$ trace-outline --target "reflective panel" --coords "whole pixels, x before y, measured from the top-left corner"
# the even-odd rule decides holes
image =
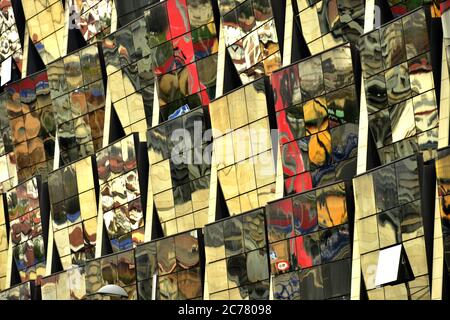
[[[91,1],[87,0],[72,0],[72,6],[79,15],[79,19],[77,22],[77,26],[85,40],[91,43],[102,38],[110,33],[110,29],[111,21],[113,0],[108,0],[104,1],[96,0]]]
[[[61,57],[65,52],[64,35],[65,17],[63,4],[59,1],[45,1],[44,3],[32,1],[22,0],[27,29],[31,39],[39,54],[42,60],[46,65]]]
[[[223,20],[223,29],[227,50],[240,77],[242,83],[246,84],[265,75],[269,75],[281,66],[281,57],[276,27],[271,5],[270,1],[262,0],[246,0],[238,2],[224,1],[218,1],[221,15]]]
[[[140,245],[135,250],[137,277],[138,282],[137,285],[138,296],[140,300],[162,300],[193,299],[201,299],[203,295],[202,278],[202,267],[200,264],[200,257],[204,248],[198,240],[199,230],[195,230]],[[155,284],[156,286],[156,297],[153,297],[152,291]]]
[[[206,269],[208,276],[208,286],[209,294],[216,299],[223,297],[239,300],[250,300],[267,299],[269,287],[269,262],[266,250],[266,228],[264,220],[264,209],[259,209],[241,215],[206,225],[204,230],[205,238]]]
[[[429,274],[425,242],[423,219],[424,214],[421,196],[426,184],[422,177],[422,157],[417,155],[394,161],[390,164],[379,167],[369,172],[354,178],[354,188],[356,203],[356,222],[358,229],[358,243],[361,256],[361,269],[369,299],[395,299],[419,299],[415,284],[420,283],[420,289],[424,292],[423,299],[430,299],[429,291],[430,287],[429,283],[418,282],[417,277]],[[385,267],[380,264],[383,260],[378,261],[380,250],[391,250],[396,245],[400,245],[399,250],[405,252],[407,261],[412,269],[413,277],[400,275],[396,285],[381,286],[376,289],[375,279]],[[437,168],[441,168],[438,160]]]
[[[365,2],[361,0],[355,0],[349,1],[343,0],[329,1],[325,0],[319,1],[313,1],[297,0],[297,5],[299,12],[296,20],[299,24],[308,47],[312,54],[316,54],[329,49],[346,42],[356,42],[364,29],[364,24]]]
[[[130,249],[143,241],[143,235],[144,221],[142,200],[141,198],[139,170],[137,160],[137,147],[139,139],[136,134],[132,134],[116,142],[101,150],[96,154],[97,170],[100,188],[100,204],[103,214],[103,218],[108,234],[114,252]]]
[[[187,1],[167,0],[146,10],[144,16],[144,22],[148,36],[146,44],[149,49],[152,71],[157,77],[157,86],[161,115],[164,120],[169,120],[180,114],[200,106],[208,105],[210,101],[215,98],[216,73],[218,44],[211,1]]]
[[[273,200],[275,190],[271,187],[275,181],[275,166],[267,107],[267,100],[265,94],[265,77],[236,90],[212,102],[209,108],[211,119],[212,134],[214,139],[213,145],[216,163],[218,167],[218,179],[225,198],[230,215],[235,215],[264,206],[269,201]]]
[[[41,218],[40,203],[39,197],[42,181],[40,177],[35,177],[24,182],[7,192],[7,202],[10,225],[10,237],[12,244],[13,256],[14,262],[19,272],[22,283],[32,280],[36,280],[36,283],[39,284],[44,274],[46,261],[46,252],[42,224],[42,219],[45,218],[46,212]]]
[[[205,112],[204,108],[197,108],[191,111],[151,129],[147,132],[148,152],[151,166],[150,175],[155,203],[159,219],[163,227],[164,234],[167,236],[197,228],[204,227],[205,220],[197,217],[209,207],[209,193],[211,158],[211,149],[204,143],[208,142],[205,134],[207,130]],[[176,226],[170,229],[171,224]]]
[[[335,168],[356,157],[356,150],[358,143],[358,135],[359,105],[357,97],[352,59],[352,54],[348,43],[314,56],[275,72],[271,75],[271,83],[274,94],[275,109],[277,113],[277,120],[286,193],[293,194],[305,191],[319,186],[338,181],[340,177]],[[349,167],[348,175],[353,176],[356,172],[355,168]]]
[[[438,125],[438,112],[435,94],[435,84],[431,59],[431,49],[429,41],[429,22],[426,13],[429,7],[421,8],[406,14],[410,9],[415,8],[420,1],[413,1],[409,4],[398,1],[393,1],[396,14],[405,13],[402,17],[387,24],[376,30],[362,36],[359,43],[366,96],[366,101],[369,113],[369,125],[380,159],[383,164],[420,152],[426,161],[436,157],[437,142],[436,129]],[[405,9],[398,11],[401,7]]]
[[[49,190],[50,202],[52,210],[52,219],[55,242],[64,269],[67,270],[75,266],[84,264],[86,260],[94,258],[94,254],[96,242],[97,222],[97,199],[94,182],[93,161],[93,157],[88,157],[55,171],[49,173]],[[61,191],[61,184],[63,187]],[[68,263],[65,262],[67,258]]]
[[[101,143],[103,135],[104,110],[106,97],[102,79],[101,65],[98,45],[94,44],[86,47],[48,65],[48,75],[50,87],[50,92],[53,103],[53,111],[55,115],[56,127],[58,134],[62,164],[68,164],[93,153],[101,148]]]
[[[49,83],[47,72],[43,71],[26,78],[15,82],[6,86],[3,96],[0,100],[1,108],[6,110],[9,120],[11,139],[17,165],[17,175],[19,182],[28,179],[35,175],[42,175],[45,180],[47,173],[52,167],[54,154],[56,129],[55,128],[55,119],[50,98]]]
[[[128,300],[136,300],[137,298],[134,293],[136,290],[136,267],[134,254],[134,250],[130,250],[115,254],[92,260],[87,261],[85,267],[86,291],[86,298],[89,300],[94,300],[106,298],[108,300],[112,300],[116,297],[103,296],[95,293],[102,287],[109,284],[119,286],[125,289],[128,294]]]
[[[336,298],[340,296],[348,295],[350,290],[350,276],[345,274],[345,280],[330,278],[330,271],[328,267],[338,261],[343,274],[350,270],[352,237],[350,230],[348,217],[353,215],[353,206],[347,197],[347,190],[344,183],[337,183],[294,195],[268,204],[266,208],[266,216],[271,266],[271,273],[275,275],[273,289],[274,299],[282,300],[299,299],[303,300]],[[364,246],[360,241],[360,250],[364,253]],[[361,233],[361,228],[357,228]],[[368,232],[363,227],[364,232]]]
[[[0,3],[2,10],[0,18],[0,31],[1,29],[0,41],[2,44],[2,49],[0,52],[0,69],[3,62],[11,57],[14,61],[20,73],[22,69],[23,52],[15,17],[14,14],[13,7],[10,0],[2,0]]]

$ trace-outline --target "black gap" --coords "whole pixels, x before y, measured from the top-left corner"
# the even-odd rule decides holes
[[[22,49],[24,46],[24,40],[26,24],[24,13],[21,0],[12,0],[11,3],[12,6],[15,19],[15,22],[19,35]]]
[[[252,85],[255,87],[257,91],[261,91],[264,90],[265,94],[268,111],[269,124],[271,129],[277,129],[277,122],[275,109],[275,105],[274,96],[271,84],[269,77],[264,77],[264,81],[258,81],[254,82],[250,85]]]
[[[217,37],[219,40],[221,30],[220,25],[220,18],[221,20],[220,10],[219,8],[218,1],[211,1],[213,12],[215,25],[217,33]]]
[[[148,150],[146,142],[139,142],[139,137],[137,134],[135,139],[138,141],[137,160],[137,164],[139,180],[139,184],[141,197],[142,210],[144,219],[145,220],[147,212],[147,206],[146,208],[147,200],[148,185],[149,177],[149,169]]]
[[[241,80],[239,76],[232,60],[228,52],[228,48],[227,47],[225,54],[225,63],[224,74],[223,95],[224,95],[233,90],[240,87],[242,84]]]
[[[284,45],[283,47],[284,41],[285,24],[286,4],[286,0],[271,0],[272,10],[276,27],[279,48],[281,57],[283,57]]]
[[[217,183],[217,191],[216,210],[215,221],[219,221],[226,218],[230,217],[230,216],[226,203],[221,186],[221,185],[218,178]]]
[[[383,25],[393,20],[395,18],[394,17],[390,8],[388,1],[384,0],[376,0],[375,5],[375,6],[379,8],[380,10],[379,14],[381,15],[381,22],[380,20],[381,25]],[[377,12],[374,13],[377,14]]]
[[[438,108],[440,107],[441,78],[442,62],[442,43],[443,35],[442,24],[441,19],[435,19],[431,18],[430,10],[425,10],[427,17],[428,27],[429,29],[431,62],[433,70],[434,84],[436,96],[436,100]]]
[[[102,223],[103,233],[102,242],[101,255],[102,257],[113,253],[112,247],[108,234],[106,227],[102,219]]]
[[[52,260],[51,267],[51,272],[52,274],[60,272],[64,270],[59,255],[56,244],[56,241],[54,241],[53,244]]]
[[[442,283],[442,300],[446,301],[449,299],[450,295],[449,277],[447,263],[446,259],[444,259],[444,263],[443,270],[444,268]]]
[[[105,59],[101,42],[98,42],[97,45],[99,55],[98,53],[98,55],[100,62],[102,74],[103,85],[105,90],[105,94],[106,94],[107,84],[108,84],[107,82],[108,76],[107,76]]]
[[[311,54],[307,44],[303,36],[301,25],[297,16],[294,16],[292,35],[292,51],[291,62],[295,62],[311,56]]]
[[[44,63],[30,37],[28,48],[27,67],[27,76],[31,75],[40,71],[42,71],[46,69],[46,67]]]
[[[421,215],[422,215],[425,240],[428,270],[432,270],[433,255],[434,229],[435,198],[436,174],[435,167],[433,161],[422,165],[422,157],[419,155],[419,178],[421,185],[422,210]],[[432,282],[432,274],[430,271],[429,276],[429,281]]]
[[[67,55],[68,55],[77,50],[86,46],[87,44],[81,33],[79,29],[70,28],[68,34],[68,40]]]
[[[21,280],[19,271],[18,271],[16,263],[16,260],[13,258],[11,269],[11,281],[9,284],[11,287],[21,284]],[[6,285],[8,285],[7,283]]]
[[[368,132],[367,151],[367,155],[366,170],[370,170],[377,167],[381,165],[381,161],[378,152],[378,150],[371,131],[369,125]],[[369,117],[369,121],[370,123],[370,119]]]
[[[42,231],[44,241],[44,245],[45,251],[48,246],[49,225],[51,221],[50,212],[50,200],[49,195],[48,182],[43,182],[41,177],[38,175],[37,179],[39,198],[39,205],[41,217]]]
[[[112,104],[111,109],[111,116],[109,126],[110,131],[109,134],[108,141],[107,145],[112,144],[117,141],[125,137],[126,135],[116,111],[115,110],[114,106]]]
[[[152,230],[151,239],[152,241],[156,239],[163,238],[164,236],[164,234],[161,223],[159,219],[159,217],[157,213],[157,209],[155,203],[153,205],[153,213]]]

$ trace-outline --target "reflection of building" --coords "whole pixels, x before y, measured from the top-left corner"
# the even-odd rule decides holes
[[[149,130],[148,134],[149,158],[151,167],[150,172],[154,202],[164,235],[168,236],[194,229],[204,227],[208,220],[208,214],[210,183],[211,156],[208,151],[204,135],[206,131],[205,112],[202,108],[198,108],[175,119],[171,120]],[[171,141],[171,133],[183,138],[181,147]]]
[[[7,192],[7,201],[10,230],[10,238],[15,269],[17,270],[22,283],[34,279],[38,285],[45,273],[46,263],[46,247],[47,241],[46,236],[48,232],[48,207],[42,186],[40,177],[34,177],[22,183]]]
[[[299,194],[270,203],[266,208],[268,236],[271,265],[271,271],[274,276],[274,298],[278,300],[344,299],[350,295],[351,265],[351,243],[350,224],[353,219],[353,212],[347,212],[354,207],[347,202],[351,197],[347,195],[345,183],[339,183]]]
[[[356,214],[355,219],[359,234],[359,245],[363,278],[369,299],[381,300],[388,299],[402,300],[409,299],[417,300],[430,299],[430,273],[429,265],[430,239],[426,236],[430,226],[430,217],[427,209],[434,200],[426,199],[421,195],[428,190],[432,189],[432,182],[423,176],[424,171],[421,156],[412,156],[375,169],[353,179],[355,194],[355,206]],[[387,262],[382,258],[386,251],[392,249],[393,245],[402,247],[397,254],[391,255]],[[397,269],[393,277],[384,278],[382,274]],[[408,269],[404,274],[400,270],[404,267]]]
[[[139,161],[138,157],[139,139],[135,133],[122,139],[101,150],[97,154],[97,167],[98,181],[100,189],[100,208],[111,245],[114,252],[130,249],[143,241],[144,227],[144,213],[143,196],[141,192],[144,181],[138,165]]]
[[[102,67],[100,61],[98,45],[94,44],[86,47],[79,51],[70,54],[49,64],[47,68],[54,115],[57,129],[61,160],[66,164],[93,153],[101,148],[104,122],[105,92],[102,79]]]
[[[272,85],[274,93],[275,105],[283,165],[286,193],[291,194],[299,192],[342,179],[350,179],[356,172],[356,150],[358,143],[358,130],[359,108],[351,50],[349,45],[343,45],[275,72],[272,76]]]
[[[259,209],[255,211],[220,221],[206,226],[205,231],[206,269],[208,277],[208,290],[211,300],[237,300],[244,299],[255,300],[268,299],[269,293],[269,274],[268,257],[266,249],[267,242],[265,228],[264,210]]]
[[[15,19],[13,8],[10,0],[0,0],[0,45],[1,43],[0,52],[0,70],[1,70],[3,62],[11,57],[20,71],[22,70],[22,62],[23,56],[21,39],[20,38]]]
[[[184,233],[180,233],[176,236],[168,237],[138,246],[135,250],[137,281],[139,299],[144,300],[179,300],[198,299],[203,297],[202,277],[204,276],[204,264],[200,257],[204,257],[203,248],[203,244],[199,238],[200,234],[199,229]],[[155,295],[153,298],[153,291]]]
[[[423,153],[425,160],[435,158],[438,138],[438,113],[433,68],[429,29],[427,25],[427,16],[425,10],[418,10],[406,15],[399,19],[361,37],[360,46],[363,74],[365,82],[366,100],[369,116],[369,127],[378,151],[381,162],[386,163],[419,152]]]
[[[9,118],[11,133],[11,139],[14,151],[17,168],[18,180],[23,181],[38,174],[45,176],[52,168],[55,149],[55,136],[56,132],[54,115],[51,103],[48,76],[46,72],[40,72],[25,79],[20,80],[6,86],[4,96],[1,102],[1,108],[5,108]]]
[[[450,129],[448,50],[450,42],[449,2],[443,0],[440,13],[436,1],[280,0],[66,0],[0,0],[0,60],[4,84],[0,89],[0,200],[0,300],[77,300],[116,299],[98,292],[106,285],[116,285],[127,291],[128,299],[157,300],[205,299],[294,300],[323,299],[441,299],[449,296],[448,269],[447,168]]]
[[[97,190],[94,178],[93,158],[90,156],[55,171],[49,174],[49,193],[51,208],[51,220],[54,239],[61,263],[64,270],[70,269],[72,266],[81,265],[87,260],[94,258],[96,241],[97,225]],[[58,186],[63,185],[62,190]]]
[[[217,167],[217,174],[230,215],[234,215],[262,207],[268,202],[274,199],[275,193],[275,169],[270,126],[268,105],[265,86],[265,77],[244,86],[212,102],[210,106],[210,110],[215,160]]]
[[[330,49],[346,42],[356,42],[363,32],[364,24],[365,4],[365,0],[352,0],[354,1],[340,0],[333,1],[325,0],[318,1],[304,0],[296,0],[297,8],[299,13],[298,18],[303,35],[309,49],[312,54],[316,54],[326,50]]]
[[[272,7],[271,1],[267,0],[254,0],[236,1],[218,0],[220,10],[223,20],[223,28],[222,30],[225,34],[225,42],[229,56],[230,56],[243,84],[246,84],[265,75],[269,75],[281,66],[281,57],[278,37]]]

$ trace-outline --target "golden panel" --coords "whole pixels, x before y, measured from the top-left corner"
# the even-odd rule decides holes
[[[230,300],[229,294],[228,290],[217,293],[211,294],[210,295],[210,300]]]
[[[154,200],[156,208],[158,208],[158,215],[161,222],[165,222],[171,220],[175,218],[175,206],[174,202],[173,193],[171,189],[166,191],[165,191],[154,196]]]
[[[58,274],[58,275],[56,279],[56,289],[58,300],[70,300],[70,294],[69,281],[68,276],[66,272],[65,272]]]
[[[316,6],[311,6],[300,12],[300,19],[302,26],[303,35],[307,43],[309,43],[321,37],[321,31],[318,18]]]
[[[236,129],[248,124],[247,108],[245,101],[245,93],[243,89],[239,89],[226,96],[227,98],[228,106],[230,118],[230,124],[232,129]]]
[[[220,261],[214,262],[207,265],[207,269],[209,292],[212,293],[228,289],[227,272],[226,263],[225,259]]]
[[[144,104],[143,100],[142,95],[137,93],[133,93],[132,95],[128,96],[126,100],[127,100],[128,109],[130,120],[131,123],[135,123],[141,121],[146,118],[145,117],[145,112],[143,107],[142,107]],[[142,121],[146,124],[146,120]]]
[[[208,213],[209,215],[209,210],[207,209],[203,209],[205,210],[202,210],[194,212],[194,218],[195,228],[203,228],[208,222],[208,217],[209,219]]]
[[[410,296],[412,300],[431,300],[430,285],[428,275],[424,276],[418,277],[408,283],[409,288],[410,292]]]
[[[204,188],[206,189],[201,189],[197,190],[191,194],[192,202],[192,208],[194,211],[202,209],[207,208],[209,204],[209,200],[210,190],[209,188]],[[208,180],[211,177],[207,177]]]
[[[238,178],[239,176],[239,180],[238,189],[240,194],[246,193],[252,190],[256,189],[256,183],[254,167],[252,158],[245,160],[236,164],[236,173]]]
[[[209,109],[210,111],[211,123],[213,130],[213,138],[219,137],[227,132],[231,126],[230,123],[230,119],[227,101],[227,97],[226,96],[211,102]]]
[[[240,205],[242,213],[247,212],[256,209],[260,207],[258,199],[258,193],[255,189],[255,191],[250,192],[240,196]]]
[[[228,134],[214,139],[214,148],[216,164],[218,169],[222,169],[224,167],[231,165],[235,162],[234,158],[233,139],[232,134]]]
[[[253,158],[256,181],[257,188],[260,188],[267,185],[275,182],[275,164],[272,152],[270,149],[269,151],[262,153],[257,156]]]
[[[235,197],[235,198],[226,201],[227,206],[229,211],[230,216],[232,216],[240,214],[244,211],[242,211],[240,205],[240,201],[239,197]]]
[[[365,174],[353,179],[355,206],[355,220],[360,219],[371,215],[377,212],[376,208],[373,178],[372,174]],[[364,190],[364,192],[359,192],[360,190]]]
[[[0,251],[7,250],[8,248],[7,234],[6,225],[0,225]],[[1,212],[0,214],[1,216]]]
[[[384,287],[368,291],[367,292],[369,300],[385,300]]]
[[[268,203],[275,200],[276,198],[276,184],[274,183],[261,188],[257,189],[259,204],[260,206],[264,206]]]
[[[64,229],[54,232],[54,237],[56,246],[60,257],[70,255],[70,250],[69,235],[68,228],[64,228]]]
[[[161,192],[172,188],[172,185],[170,171],[170,162],[167,158],[167,160],[161,162],[157,164],[152,165],[150,171],[153,193],[156,194]]]
[[[232,132],[233,137],[233,141],[234,157],[236,162],[239,162],[249,157],[253,154],[252,152],[250,136],[250,127],[247,125]]]
[[[178,233],[177,230],[177,223],[176,219],[169,221],[165,223],[162,223],[162,226],[164,234],[173,235]]]
[[[375,251],[370,253],[361,255],[361,267],[364,280],[367,291],[375,288],[375,282],[378,263],[379,251]]]
[[[245,96],[247,103],[248,118],[249,122],[253,122],[264,117],[268,115],[267,103],[266,98],[264,91],[260,90],[258,91],[254,85],[249,85],[244,88],[245,92]]]
[[[361,254],[371,251],[379,249],[378,228],[377,220],[377,216],[375,215],[370,217],[363,219],[357,221],[358,226],[359,244]]]
[[[119,101],[114,103],[114,108],[117,113],[118,116],[121,123],[122,127],[127,127],[131,124],[128,111],[128,107],[127,100],[125,99]]]
[[[249,300],[249,298],[248,293],[245,287],[238,287],[240,288],[236,288],[228,290],[229,294],[229,300],[238,301],[245,300]],[[244,298],[243,296],[244,293]]]
[[[408,294],[407,289],[405,284],[397,284],[399,285],[392,286],[388,286],[384,287],[385,295],[385,299],[388,300],[408,300]]]
[[[264,118],[260,120],[250,124],[250,133],[252,148],[252,155],[256,155],[268,150],[272,148],[271,132],[269,124],[268,118]]]
[[[76,173],[77,179],[78,193],[82,193],[85,191],[90,190],[94,188],[94,182],[92,168],[92,160],[91,156],[81,160],[76,163],[75,166]]]
[[[231,166],[226,168],[218,171],[218,178],[222,186],[222,189],[224,194],[225,200],[227,200],[234,197],[238,195],[238,186],[236,174],[236,167],[237,166],[233,165]]]
[[[126,95],[125,90],[123,84],[124,79],[123,81],[122,71],[120,70],[108,76],[108,84],[111,95],[112,102],[113,102],[115,106],[117,104],[115,102],[125,97]]]
[[[6,276],[6,268],[8,256],[8,252],[6,251],[1,251],[0,254],[0,267],[1,265],[0,272],[0,278]]]
[[[428,273],[427,259],[425,245],[425,241],[424,237],[420,237],[413,240],[407,241],[403,243],[404,248],[412,269],[414,276],[416,277],[424,275]]]
[[[85,220],[97,216],[97,201],[96,197],[95,190],[90,190],[79,195],[80,210],[82,219]]]
[[[188,214],[188,215],[178,218],[177,219],[177,229],[178,233],[179,233],[191,230],[195,228],[194,218],[193,214]]]

